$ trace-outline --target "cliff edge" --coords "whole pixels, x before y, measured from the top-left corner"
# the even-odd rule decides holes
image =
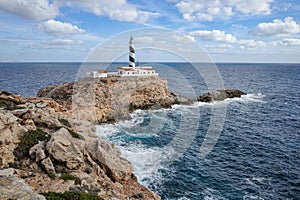
[[[187,98],[171,92],[168,88],[166,80],[157,76],[135,76],[133,77],[118,77],[96,78],[87,78],[74,83],[68,83],[45,87],[39,90],[37,96],[51,98],[68,109],[77,119],[86,120],[98,123],[102,123],[113,122],[128,119],[130,112],[139,109],[150,109],[169,108],[174,104],[191,104],[196,101],[206,102],[221,101],[227,98],[241,97],[241,95],[245,95],[245,93],[239,90],[231,89],[221,89],[207,93],[195,98]]]
[[[132,111],[139,109],[151,109],[168,108],[175,104],[191,104],[195,101],[210,102],[223,100],[227,98],[241,97],[244,93],[238,90],[222,89],[204,94],[196,98],[187,98],[173,93],[168,89],[166,80],[156,76],[137,77],[128,77],[88,78],[75,82],[46,87],[39,90],[38,97],[26,98],[0,90],[0,197],[4,199],[43,199],[57,195],[65,195],[67,200],[69,196],[80,195],[91,195],[95,199],[160,199],[159,196],[138,183],[131,164],[121,156],[120,150],[111,143],[96,136],[94,122],[99,123],[113,122],[129,118]]]
[[[119,121],[125,119],[129,119],[129,112],[139,109],[149,109],[168,108],[175,104],[187,104],[192,103],[193,100],[175,94],[169,91],[166,80],[157,76],[136,76],[132,77],[118,77],[96,78],[87,78],[74,83],[68,83],[46,87],[39,90],[37,96],[40,97],[47,97],[53,99],[75,114],[76,112],[76,118],[95,122],[99,123]]]
[[[95,134],[95,128],[92,123],[85,121],[74,119],[67,109],[60,105],[52,99],[48,98],[25,98],[0,90],[0,193],[1,199],[43,199],[48,195],[93,195],[99,199],[135,199],[139,198],[148,199],[160,199],[160,197],[154,193],[138,183],[133,171],[132,166],[128,161],[121,157],[119,149],[109,142],[101,139]]]

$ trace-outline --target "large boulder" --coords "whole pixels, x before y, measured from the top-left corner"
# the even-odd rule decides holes
[[[13,163],[15,159],[15,157],[13,153],[15,148],[18,146],[19,141],[19,137],[27,131],[27,129],[23,127],[20,123],[21,121],[22,120],[15,116],[11,113],[7,111],[1,111],[0,109],[0,168],[9,166],[9,163]]]
[[[83,147],[80,143],[82,142],[76,142],[76,139],[73,138],[68,130],[64,128],[59,129],[59,130],[52,134],[52,136],[50,140],[47,144],[47,150],[50,155],[59,162],[66,163],[67,168],[72,169],[80,169],[84,166],[84,161],[82,151],[83,151]]]
[[[14,171],[10,169],[8,169],[0,170],[0,198],[3,199],[13,199],[34,200],[45,200],[45,197],[42,196],[33,191],[33,190],[30,186],[26,184],[24,180],[19,178],[19,177],[10,172],[10,171]]]
[[[240,95],[246,95],[246,93],[242,92],[242,91],[234,89],[220,89],[215,91],[206,93],[198,97],[197,100],[201,102],[209,102],[218,101],[222,101],[228,98],[233,98],[238,97],[238,98],[242,96]]]
[[[46,158],[45,147],[45,142],[43,141],[39,141],[38,144],[37,144],[30,148],[29,153],[30,157],[34,160],[36,161],[34,162],[39,162],[44,159]]]
[[[121,156],[121,152],[120,151],[116,146],[109,142],[104,140],[99,140],[95,142],[94,141],[94,145],[90,145],[88,149],[94,160],[96,160],[101,163],[104,167],[106,171],[106,174],[110,177],[112,181],[126,181],[132,178],[133,168],[131,164]]]

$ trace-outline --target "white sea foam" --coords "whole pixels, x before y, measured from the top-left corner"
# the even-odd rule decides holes
[[[190,200],[190,198],[185,197],[181,197],[177,200]]]
[[[266,102],[264,100],[264,98],[267,96],[260,93],[256,94],[251,94],[243,95],[239,98],[235,98],[229,99],[231,98],[226,99],[225,102],[231,102],[235,101],[242,102],[257,102],[262,103]]]
[[[166,168],[167,166],[162,162],[163,158],[168,157],[166,154],[172,154],[172,151],[166,152],[161,152],[160,148],[153,147],[149,148],[137,141],[136,142],[124,141],[124,136],[131,136],[135,138],[151,138],[157,136],[156,134],[161,130],[158,129],[163,128],[163,123],[168,123],[172,127],[171,122],[166,122],[166,120],[170,120],[165,115],[165,110],[155,111],[143,111],[139,110],[131,114],[132,119],[120,122],[116,124],[109,124],[105,125],[97,126],[97,135],[101,138],[112,140],[121,150],[123,157],[130,161],[133,165],[134,169],[134,173],[137,177],[139,182],[147,186],[154,181],[159,184],[162,179],[160,170],[171,170]],[[142,123],[146,116],[148,117],[149,112],[151,112],[150,116],[151,118],[149,123],[144,127],[139,125]]]
[[[162,170],[171,173],[171,170],[165,161],[167,157],[172,157],[172,151],[162,151],[162,149],[157,147],[147,147],[140,142],[134,141],[136,142],[125,141],[122,139],[125,135],[137,138],[155,137],[166,122],[172,130],[173,121],[166,115],[170,114],[174,115],[179,114],[188,115],[196,109],[193,108],[217,106],[224,106],[224,104],[230,104],[234,102],[240,102],[244,103],[251,102],[264,102],[265,95],[259,94],[247,94],[249,95],[244,95],[240,98],[226,99],[225,101],[209,103],[197,102],[191,105],[174,105],[169,109],[162,109],[151,111],[137,110],[131,114],[131,120],[125,120],[113,125],[113,124],[102,125],[97,127],[97,133],[101,138],[112,139],[114,142],[121,150],[123,157],[130,161],[134,167],[134,172],[137,177],[139,182],[147,186],[155,181],[155,185],[159,185],[162,181]],[[210,199],[215,197],[222,198],[218,191],[213,191],[209,189],[204,192],[205,199]],[[144,120],[148,118],[149,122],[145,124]]]
[[[220,192],[217,190],[210,188],[204,188],[202,194],[204,196],[204,200],[214,200],[216,199],[225,200],[226,198],[222,196]]]
[[[101,138],[106,139],[112,136],[112,135],[120,130],[117,125],[111,124],[105,124],[107,125],[96,126],[96,134]]]
[[[252,102],[265,103],[264,98],[267,96],[260,93],[257,94],[251,94],[243,95],[239,98],[228,98],[223,101],[216,101],[208,103],[202,102],[195,102],[194,105],[196,105],[200,107],[204,107],[215,106],[222,105],[227,104],[225,105],[235,102],[240,102],[245,103]]]
[[[160,159],[161,155],[159,150],[155,148],[147,148],[141,144],[135,143],[136,144],[131,144],[127,146],[120,146],[121,150],[123,156],[133,164],[134,168],[134,174],[138,177],[138,181],[143,184],[147,186],[150,182],[154,180],[159,182],[161,179],[161,174],[158,170],[166,169],[164,165],[162,164]]]

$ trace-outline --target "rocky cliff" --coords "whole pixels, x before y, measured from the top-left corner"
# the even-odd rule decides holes
[[[52,99],[46,98],[21,98],[20,96],[0,91],[0,199],[45,199],[44,196],[61,194],[62,195],[83,195],[92,194],[101,199],[135,199],[139,198],[148,199],[160,199],[160,197],[138,183],[136,178],[132,170],[132,165],[126,160],[122,158],[119,149],[109,142],[101,139],[95,134],[95,128],[93,124],[87,121],[78,120],[73,118],[69,111]],[[67,191],[72,193],[63,193]]]
[[[100,123],[117,121],[129,118],[129,113],[137,109],[149,109],[168,108],[174,104],[190,104],[196,101],[206,102],[221,101],[227,98],[242,97],[240,96],[246,94],[240,90],[230,89],[221,89],[204,94],[196,98],[187,98],[171,92],[168,88],[166,80],[157,76],[150,76],[146,77],[127,77],[123,78],[119,77],[113,77],[93,79],[84,79],[74,83],[68,83],[46,87],[39,90],[37,96],[51,98],[68,109],[73,114],[75,118]]]
[[[147,77],[114,77],[94,79],[84,79],[74,83],[67,83],[48,87],[40,89],[36,98],[24,98],[0,90],[0,197],[4,199],[45,199],[45,196],[63,194],[67,200],[69,195],[96,195],[92,198],[107,199],[161,199],[157,195],[138,183],[133,173],[132,165],[121,156],[119,149],[109,142],[101,139],[96,135],[93,123],[112,122],[128,118],[129,113],[137,109],[155,109],[169,107],[174,104],[190,104],[196,101],[210,102],[222,100],[226,98],[241,97],[244,93],[238,90],[224,89],[207,93],[194,99],[186,98],[169,91],[166,80],[155,76]]]
[[[192,102],[193,100],[175,94],[169,91],[166,80],[156,76],[148,76],[146,77],[113,77],[94,79],[84,79],[74,83],[67,83],[43,88],[39,90],[37,96],[42,97],[48,97],[53,99],[74,113],[76,118],[91,121],[100,122],[107,122],[116,121],[128,118],[131,111],[138,109],[150,109],[167,108],[174,104],[187,104]]]

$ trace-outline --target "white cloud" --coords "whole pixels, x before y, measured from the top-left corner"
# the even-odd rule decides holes
[[[253,49],[258,48],[262,48],[266,47],[266,43],[262,41],[250,40],[239,40],[237,43],[243,46],[239,46],[243,49],[246,48]]]
[[[79,40],[75,41],[76,40],[66,39],[55,39],[57,40],[52,40],[48,41],[44,40],[36,44],[35,44],[28,46],[29,48],[34,49],[71,49],[72,45],[78,45],[83,44],[83,41]]]
[[[177,7],[180,13],[182,13],[184,19],[191,21],[212,21],[215,17],[223,18],[229,17],[237,13],[249,15],[267,15],[271,13],[270,4],[275,0],[252,0],[250,4],[249,1],[241,0],[222,0],[224,1],[216,0],[182,0],[177,2],[175,6]]]
[[[237,41],[236,37],[235,37],[231,34],[227,34],[223,31],[217,30],[208,31],[210,30],[199,30],[197,31],[193,31],[189,33],[191,36],[195,36],[201,38],[203,40],[214,41],[218,42],[235,43]]]
[[[282,40],[276,41],[275,42],[274,40],[273,45],[280,46],[300,46],[300,39],[292,38],[287,38]]]
[[[37,28],[38,30],[46,33],[53,36],[68,36],[72,35],[81,34],[85,33],[85,31],[70,23],[63,22],[57,21],[51,19],[51,20],[46,21],[41,23],[37,25]]]
[[[92,13],[98,16],[107,16],[111,19],[121,21],[133,21],[139,23],[144,23],[152,18],[156,18],[160,15],[157,13],[150,12],[138,10],[136,5],[131,4],[129,3],[125,0],[56,0],[56,3],[60,6],[66,5],[70,6],[75,5],[80,6],[84,11]]]
[[[243,14],[256,15],[266,15],[271,14],[271,10],[270,5],[274,0],[251,0],[251,2],[243,0],[226,0],[227,4],[231,6],[235,7],[236,10]]]
[[[206,30],[200,30],[196,31],[193,31],[189,33],[189,34],[193,36],[198,37],[203,40],[217,42],[226,43],[230,43],[228,44],[216,45],[210,46],[211,48],[216,49],[221,49],[221,47],[227,48],[232,47],[233,44],[238,45],[240,45],[240,48],[245,49],[255,49],[264,48],[267,46],[265,42],[257,40],[245,40],[243,39],[239,40],[234,36],[231,34],[225,33],[224,31],[218,30],[214,30],[210,31]]]
[[[135,42],[139,43],[148,44],[153,42],[155,40],[151,37],[145,36],[144,37],[140,37],[134,38]]]
[[[126,0],[52,0],[54,1],[46,0],[0,0],[0,10],[9,13],[16,15],[25,19],[32,20],[37,20],[50,19],[55,17],[60,14],[59,8],[65,6],[70,7],[75,6],[80,9],[86,12],[92,13],[98,16],[106,16],[113,20],[124,21],[130,21],[140,23],[144,23],[153,18],[160,16],[160,14],[158,13],[139,10],[136,5],[128,3]]]
[[[284,36],[299,33],[300,31],[300,26],[294,21],[292,17],[286,17],[283,21],[279,19],[274,19],[273,22],[265,23],[259,23],[256,27],[252,32],[254,35],[261,36]]]
[[[183,35],[185,36],[181,35],[173,35],[173,39],[177,42],[182,43],[191,43],[195,41],[195,40],[194,36],[188,35]]]
[[[0,10],[11,14],[16,15],[22,18],[30,20],[39,20],[52,18],[58,15],[59,14],[59,10],[57,6],[56,7],[53,3],[51,4],[47,1],[49,0],[1,0],[0,3]]]
[[[232,48],[233,48],[233,46],[229,44],[222,44],[220,45],[205,45],[204,47],[207,51],[215,53],[222,53],[227,51]]]
[[[232,7],[224,7],[224,12],[226,16],[232,16],[233,14]]]
[[[152,19],[156,18],[160,16],[160,14],[158,13],[143,11],[138,11],[138,14],[136,19],[135,22],[142,24],[150,20],[151,19]]]

